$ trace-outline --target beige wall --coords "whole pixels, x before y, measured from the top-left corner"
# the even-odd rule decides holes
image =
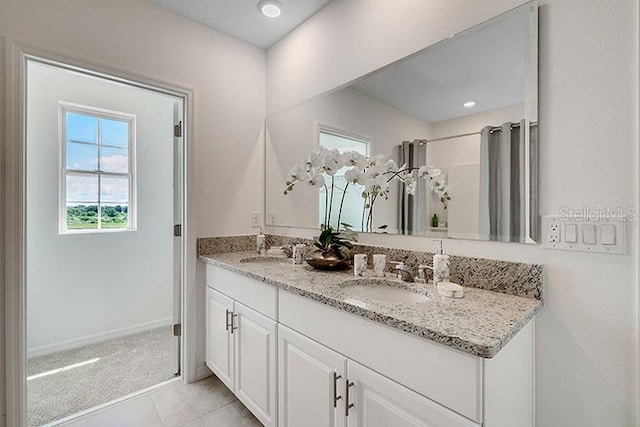
[[[637,0],[608,1],[548,0],[541,2],[540,15],[539,113],[540,129],[540,202],[542,214],[558,214],[562,207],[635,207],[637,196],[637,91],[638,85]],[[545,306],[536,321],[537,421],[539,426],[626,426],[634,424],[635,408],[637,330],[636,223],[630,223],[627,230],[628,248],[626,255],[616,256],[544,250],[538,245],[530,245],[450,240],[444,244],[450,253],[544,264],[544,290]],[[489,1],[404,1],[401,6],[390,8],[385,0],[335,0],[267,52],[268,110],[272,112],[337,86],[474,23],[482,21],[522,2],[505,0]],[[430,238],[391,236],[360,236],[363,242],[433,251],[435,247]],[[295,235],[293,230],[273,229]]]
[[[263,132],[265,112],[265,51],[259,49],[152,5],[144,0],[68,0],[62,1],[30,0],[0,0],[0,36],[87,62],[188,87],[194,90],[193,128],[188,147],[192,161],[188,177],[188,211],[190,228],[187,235],[188,261],[186,268],[188,282],[200,284],[186,298],[197,303],[198,326],[204,328],[204,291],[202,271],[198,269],[195,253],[196,236],[250,233],[250,212],[263,210]],[[204,330],[197,330],[199,354],[191,361],[204,369]]]

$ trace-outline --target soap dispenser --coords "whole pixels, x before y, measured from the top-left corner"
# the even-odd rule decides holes
[[[260,229],[259,233],[256,238],[256,249],[258,254],[264,255],[266,252],[266,237],[263,233],[262,228],[261,226]]]
[[[435,242],[439,242],[440,246],[433,258],[433,284],[437,287],[438,283],[443,282],[448,282],[450,278],[450,270],[449,268],[450,264],[449,260],[449,256],[444,253],[443,244],[442,240],[434,240]]]

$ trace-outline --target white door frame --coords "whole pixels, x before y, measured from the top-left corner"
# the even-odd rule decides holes
[[[4,229],[5,233],[4,261],[5,273],[5,392],[6,426],[24,426],[26,419],[26,211],[26,65],[28,60],[52,63],[57,66],[90,74],[114,81],[171,95],[183,99],[184,110],[183,142],[184,146],[183,173],[182,273],[182,376],[182,381],[191,382],[196,379],[196,303],[195,298],[196,236],[189,226],[194,218],[190,210],[191,190],[194,181],[191,174],[192,154],[191,145],[194,126],[193,113],[194,89],[146,77],[138,74],[65,56],[24,43],[7,39],[4,46],[5,60],[5,157],[5,191],[3,203],[5,207]]]

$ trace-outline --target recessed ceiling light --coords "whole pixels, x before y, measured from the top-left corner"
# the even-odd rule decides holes
[[[475,106],[476,104],[476,102],[474,101],[468,101],[463,104],[463,106],[466,108],[471,108]]]
[[[280,4],[276,1],[270,0],[263,0],[258,3],[258,10],[264,15],[270,18],[274,18],[281,15],[281,8]]]

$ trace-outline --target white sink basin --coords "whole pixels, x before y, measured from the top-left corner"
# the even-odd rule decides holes
[[[430,301],[429,297],[421,293],[415,292],[409,289],[403,288],[400,283],[386,280],[360,279],[345,281],[341,286],[344,292],[353,296],[386,302],[403,303],[416,303]]]

